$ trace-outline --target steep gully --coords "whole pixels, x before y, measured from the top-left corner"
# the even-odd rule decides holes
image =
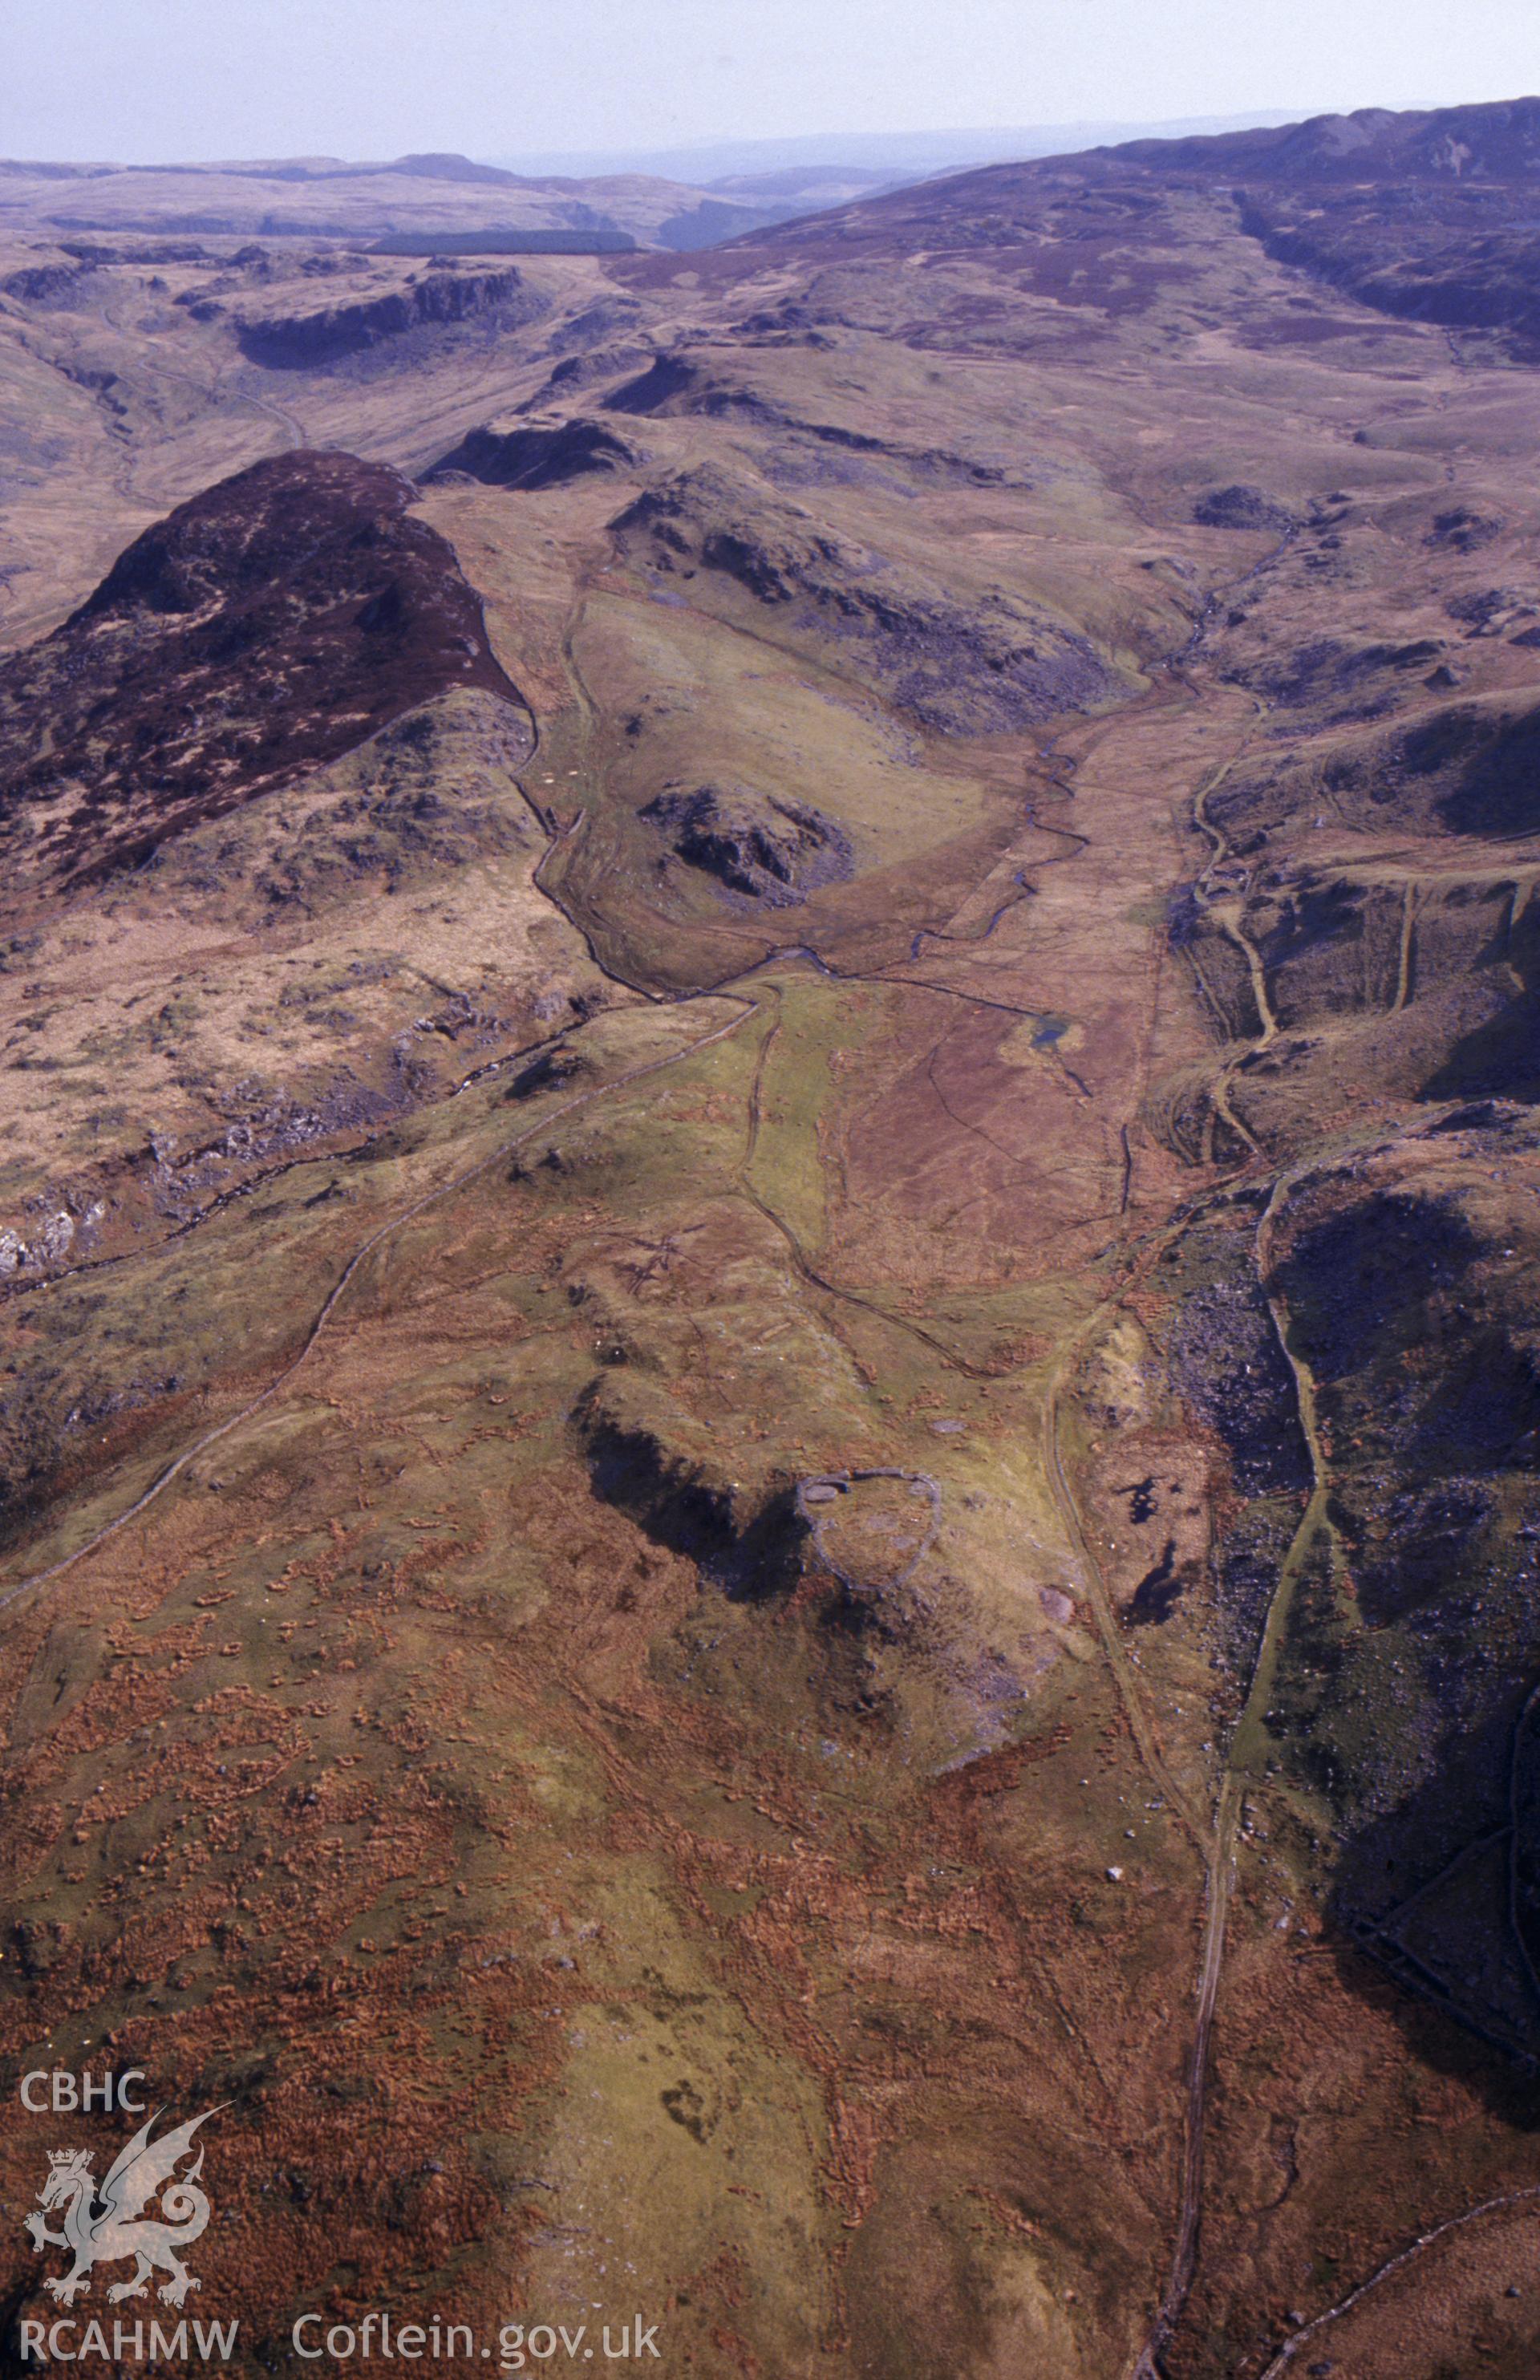
[[[1329,1507],[1329,1471],[1318,1421],[1316,1382],[1307,1363],[1291,1342],[1288,1315],[1274,1285],[1276,1229],[1292,1193],[1309,1177],[1334,1170],[1334,1160],[1307,1161],[1275,1175],[1255,1230],[1255,1269],[1281,1354],[1289,1368],[1311,1468],[1311,1489],[1269,1598],[1248,1691],[1227,1751],[1206,1860],[1207,1904],[1190,2063],[1182,2183],[1175,2242],[1167,2285],[1145,2343],[1127,2370],[1126,2380],[1161,2380],[1162,2358],[1179,2328],[1196,2268],[1200,2232],[1207,2087],[1243,1783],[1255,1791],[1265,1784],[1267,1722],[1296,1587],[1319,1538],[1326,1536],[1333,1575],[1340,1577],[1344,1555]],[[1213,1120],[1221,1119],[1249,1153],[1228,1184],[1233,1194],[1266,1180],[1267,1156],[1230,1100],[1231,1081],[1248,1055],[1273,1043],[1279,1030],[1263,955],[1244,928],[1244,883],[1223,905],[1210,901],[1209,913],[1246,961],[1260,1027],[1259,1035],[1225,1062],[1214,1081],[1205,1157],[1213,1160]],[[1259,2378],[1276,2380],[1305,2343],[1441,2239],[1480,2217],[1540,2196],[1540,2184],[1485,2202],[1428,2228],[1283,2344]],[[1200,893],[1232,862],[1228,838],[1209,814],[1208,801],[1244,754],[1244,740],[1194,795],[1193,824],[1210,843],[1210,856],[1196,883]],[[1402,877],[1402,914],[1391,1013],[1401,1013],[1409,996],[1419,882],[1414,873],[1392,868],[1381,871]],[[1169,665],[1197,696],[1185,666],[1198,652],[1219,601],[1232,599],[1234,589],[1210,598],[1189,642]],[[1516,1721],[1510,1767],[1515,1779],[1524,1731],[1540,1702],[1537,1683]],[[1459,1102],[1450,1102],[1398,1136],[1402,1141],[1433,1132]],[[1279,560],[1296,533],[1292,531],[1245,577],[1250,580]],[[1511,1927],[1533,1983],[1536,1980],[1515,1920]],[[1510,1871],[1519,1831],[1510,1814]],[[1227,1030],[1222,1011],[1210,1000],[1218,1028]]]
[[[1162,2359],[1180,2324],[1196,2267],[1201,2216],[1207,2086],[1243,1786],[1265,1713],[1293,1585],[1326,1520],[1326,1471],[1308,1370],[1289,1343],[1286,1315],[1269,1292],[1269,1312],[1292,1376],[1314,1469],[1314,1488],[1279,1576],[1242,1718],[1231,1743],[1211,1819],[1206,1824],[1174,1779],[1122,1641],[1110,1591],[1089,1541],[1064,1454],[1060,1413],[1075,1362],[1103,1319],[1200,1217],[1255,1189],[1265,1153],[1228,1104],[1229,1079],[1239,1058],[1227,1061],[1216,1084],[1215,1103],[1250,1154],[1238,1172],[1131,1250],[1123,1276],[1062,1340],[1050,1370],[1042,1419],[1042,1455],[1051,1492],[1085,1582],[1101,1644],[1143,1765],[1198,1851],[1205,1872],[1205,1909],[1185,2104],[1180,2192],[1169,2275],[1145,2342],[1127,2369],[1126,2380],[1158,2380]],[[743,974],[688,993],[661,994],[627,978],[600,956],[588,930],[545,880],[551,864],[584,826],[583,811],[564,826],[526,792],[548,841],[534,880],[581,936],[592,960],[610,979],[657,1006],[686,1008],[731,998],[739,1012],[672,1053],[624,1070],[611,1081],[560,1103],[383,1221],[353,1248],[296,1353],[261,1390],[164,1464],[131,1503],[66,1554],[0,1593],[0,1611],[56,1581],[145,1512],[203,1452],[244,1426],[297,1379],[335,1322],[349,1287],[369,1257],[409,1224],[566,1118],[693,1058],[781,1005],[776,986],[752,980],[767,965],[802,958],[837,980],[928,990],[977,1005],[1009,1006],[903,974],[838,970],[805,946],[784,946]],[[754,1069],[746,1150],[735,1177],[743,1194],[783,1240],[799,1278],[822,1297],[857,1306],[877,1320],[920,1342],[948,1367],[967,1378],[998,1377],[958,1354],[928,1330],[830,1280],[750,1180],[766,1057],[780,1029],[779,1013],[770,1015]],[[1262,2378],[1271,2380],[1314,2333],[1448,2230],[1540,2190],[1489,2202],[1428,2231],[1284,2345]],[[1192,634],[1165,667],[1190,702],[1203,698],[1189,672],[1219,603],[1273,565],[1291,542],[1292,530],[1241,579],[1209,596]],[[1195,794],[1192,820],[1213,847],[1200,887],[1230,856],[1221,832],[1208,817],[1206,802],[1245,749],[1245,740]],[[1277,1177],[1257,1229],[1257,1274],[1267,1287],[1276,1220],[1308,1165]],[[1266,1043],[1277,1033],[1262,961],[1236,912],[1217,920],[1247,954]],[[564,643],[585,743],[596,722],[571,640],[576,612]],[[193,1232],[223,1205],[296,1166],[316,1163],[313,1152],[239,1186],[183,1228]],[[526,1061],[530,1044],[475,1069],[451,1097],[505,1066]],[[1014,901],[1007,896],[976,937],[934,932],[934,940],[985,941]],[[1040,866],[1072,862],[1089,839],[1056,823],[1052,829],[1077,847]],[[1127,1208],[1128,1123],[1122,1126],[1125,1168],[1120,1210]]]
[[[1181,2323],[1196,2269],[1200,2240],[1208,2089],[1214,2028],[1222,1973],[1243,1780],[1260,1781],[1251,1757],[1266,1742],[1265,1719],[1293,1587],[1328,1514],[1328,1478],[1316,1420],[1314,1381],[1291,1342],[1287,1317],[1271,1285],[1273,1232],[1278,1212],[1299,1178],[1313,1168],[1302,1167],[1278,1176],[1257,1226],[1255,1261],[1279,1344],[1294,1382],[1296,1404],[1312,1466],[1311,1495],[1276,1580],[1243,1710],[1229,1742],[1205,1856],[1206,1907],[1188,2074],[1181,2186],[1174,2243],[1167,2281],[1146,2338],[1128,2369],[1127,2380],[1160,2380],[1161,2361]],[[1282,559],[1298,532],[1291,527],[1276,546],[1231,588],[1211,593],[1187,642],[1168,666],[1197,700],[1201,693],[1189,674],[1219,606]],[[1245,930],[1242,900],[1210,911],[1246,960],[1261,1028],[1255,1048],[1268,1047],[1278,1031],[1262,954]],[[1210,856],[1195,888],[1202,896],[1231,860],[1228,838],[1208,814],[1208,801],[1243,757],[1250,738],[1244,738],[1228,759],[1205,779],[1193,798],[1192,823],[1210,844]],[[1212,1116],[1219,1113],[1250,1154],[1232,1182],[1235,1187],[1266,1163],[1265,1152],[1230,1104],[1230,1080],[1243,1052],[1223,1062],[1215,1080],[1206,1156],[1212,1160]]]

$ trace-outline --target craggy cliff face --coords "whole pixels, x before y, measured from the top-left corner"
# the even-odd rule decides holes
[[[475,305],[423,300],[417,269],[300,238],[59,251],[30,232],[3,257],[0,1276],[5,1775],[4,2076],[130,2067],[205,2126],[200,2313],[239,2317],[243,2369],[287,2359],[294,2320],[656,2325],[663,2371],[794,2380],[1273,2380],[1286,2370],[1375,2380],[1530,2379],[1540,2355],[1540,507],[1532,283],[1537,103],[996,167],[686,257],[535,258]],[[60,2145],[116,2155],[116,2119],[67,2111],[6,2126],[4,2202],[30,2208]],[[56,2311],[18,2217],[0,2245],[9,2329]]]

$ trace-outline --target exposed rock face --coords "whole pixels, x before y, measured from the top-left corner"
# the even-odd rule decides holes
[[[827,529],[812,516],[714,467],[703,467],[649,491],[611,524],[622,551],[664,573],[703,569],[734,580],[760,603],[787,609],[793,629],[804,626],[858,648],[863,662],[885,693],[927,726],[952,735],[990,735],[1027,726],[1068,709],[1094,709],[1123,695],[1127,684],[1086,638],[1013,592],[988,586],[969,604],[916,569],[892,565]]]
[[[633,1376],[610,1374],[593,1379],[574,1404],[572,1422],[597,1497],[631,1512],[654,1541],[691,1555],[729,1595],[758,1597],[794,1581],[806,1530],[783,1485],[770,1477],[731,1478],[714,1456],[708,1431],[690,1428],[689,1417],[665,1388]]]
[[[529,491],[556,486],[594,472],[625,469],[637,460],[633,449],[599,421],[579,419],[543,425],[534,424],[503,430],[491,424],[472,431],[422,475],[426,483],[459,473],[491,485]]]
[[[1540,709],[1470,702],[1441,709],[1411,726],[1345,740],[1305,761],[1283,759],[1270,771],[1243,776],[1216,797],[1215,811],[1236,837],[1267,837],[1288,820],[1326,800],[1358,829],[1399,835],[1412,824],[1421,831],[1503,839],[1532,832],[1540,822]]]
[[[1298,1422],[1293,1385],[1266,1303],[1249,1272],[1233,1264],[1185,1301],[1172,1334],[1170,1354],[1184,1397],[1194,1413],[1224,1439],[1237,1488],[1248,1498],[1304,1491],[1309,1485],[1309,1457]]]
[[[528,322],[544,310],[543,302],[515,269],[511,267],[476,272],[430,272],[405,286],[370,299],[304,312],[242,317],[236,330],[242,351],[250,360],[273,369],[314,369],[357,355],[413,332],[489,322],[509,325]]]
[[[1208,491],[1193,504],[1193,519],[1204,526],[1251,530],[1267,530],[1281,533],[1295,526],[1295,516],[1288,508],[1255,487],[1245,484],[1235,484]]]
[[[80,284],[90,276],[94,267],[89,262],[46,264],[20,269],[8,274],[0,283],[4,294],[29,305],[46,306],[68,303],[77,296]]]
[[[1504,524],[1499,517],[1480,513],[1466,505],[1457,505],[1436,515],[1427,540],[1429,544],[1441,545],[1461,553],[1473,552],[1493,541],[1501,535]]]
[[[1265,693],[1271,701],[1301,709],[1321,705],[1328,722],[1371,716],[1388,704],[1398,681],[1410,672],[1426,672],[1438,662],[1445,647],[1437,639],[1420,638],[1399,644],[1381,642],[1352,643],[1328,637],[1231,671],[1233,679]]]
[[[759,792],[750,788],[702,785],[692,791],[665,791],[646,806],[640,815],[661,830],[679,859],[716,879],[725,889],[772,907],[794,904],[817,886],[849,876],[853,863],[851,844],[840,828],[813,808],[788,796]]]
[[[8,829],[30,865],[50,875],[98,874],[141,858],[171,832],[226,809],[299,770],[334,759],[394,718],[454,686],[515,693],[488,647],[479,604],[443,539],[410,515],[412,486],[389,468],[343,455],[304,450],[259,465],[195,498],[134,540],[86,603],[48,639],[0,665],[0,771]]]
[[[612,381],[618,373],[633,369],[645,359],[649,350],[637,343],[618,342],[612,345],[598,345],[580,348],[554,365],[546,381],[516,409],[523,414],[537,414],[576,395],[581,389],[596,382]]]
[[[240,916],[254,896],[273,921],[323,915],[356,889],[378,886],[388,893],[462,870],[539,840],[533,814],[516,792],[515,773],[529,758],[533,738],[526,712],[485,689],[455,690],[396,718],[333,770],[309,771],[278,809],[259,799],[184,832],[155,852],[154,883],[163,900],[197,901],[208,916]]]
[[[607,409],[643,415],[656,413],[685,401],[685,410],[697,407],[708,384],[699,367],[685,357],[671,352],[658,356],[644,372],[624,382],[604,400]]]
[[[1540,336],[1533,198],[1540,175],[1540,101],[1531,100],[1425,112],[1364,111],[1274,129],[1170,143],[1136,143],[1106,155],[1163,172],[1222,172],[1242,185],[1243,221],[1268,251],[1386,312],[1455,327],[1501,332],[1529,353]]]

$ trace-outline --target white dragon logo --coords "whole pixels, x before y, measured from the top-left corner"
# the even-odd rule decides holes
[[[200,2283],[187,2271],[176,2253],[200,2236],[210,2220],[210,2201],[197,2184],[203,2162],[202,2147],[190,2169],[177,2181],[171,2179],[200,2125],[219,2109],[213,2107],[152,2142],[151,2133],[160,2110],[152,2115],[118,2155],[98,2189],[91,2170],[91,2153],[79,2150],[50,2152],[50,2172],[37,2202],[41,2210],[63,2207],[63,2231],[47,2230],[43,2212],[32,2212],[24,2218],[35,2253],[50,2244],[70,2250],[76,2262],[66,2277],[45,2278],[44,2288],[64,2306],[88,2291],[93,2265],[137,2258],[135,2276],[107,2289],[109,2303],[145,2294],[152,2272],[158,2267],[171,2277],[157,2292],[162,2301],[178,2308]],[[167,2182],[159,2208],[165,2220],[142,2217],[142,2210]]]

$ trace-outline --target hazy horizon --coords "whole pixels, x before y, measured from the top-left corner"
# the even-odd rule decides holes
[[[0,115],[0,152],[12,157],[121,163],[192,163],[320,156],[385,159],[414,152],[454,151],[482,158],[614,157],[755,144],[1040,129],[1301,116],[1367,106],[1416,107],[1514,98],[1540,83],[1540,48],[1531,11],[1507,0],[1470,0],[1458,15],[1431,0],[1261,1],[1242,19],[1226,0],[1190,0],[1176,18],[1138,0],[1042,0],[1028,18],[1013,0],[957,0],[945,12],[892,0],[783,0],[772,15],[743,0],[572,0],[560,14],[492,0],[336,0],[322,13],[305,0],[75,0],[64,19],[53,0],[11,0]]]
[[[6,154],[6,164],[48,164],[146,171],[235,170],[386,167],[409,158],[456,157],[530,178],[594,177],[644,174],[683,180],[788,167],[908,168],[922,176],[957,161],[981,163],[1055,153],[1061,141],[1066,152],[1142,138],[1175,138],[1289,124],[1324,111],[1256,110],[1224,117],[1097,119],[1005,127],[927,127],[858,133],[794,134],[689,143],[678,148],[480,152],[436,150],[359,155],[326,151],[254,152],[195,158],[170,154],[142,158]]]

